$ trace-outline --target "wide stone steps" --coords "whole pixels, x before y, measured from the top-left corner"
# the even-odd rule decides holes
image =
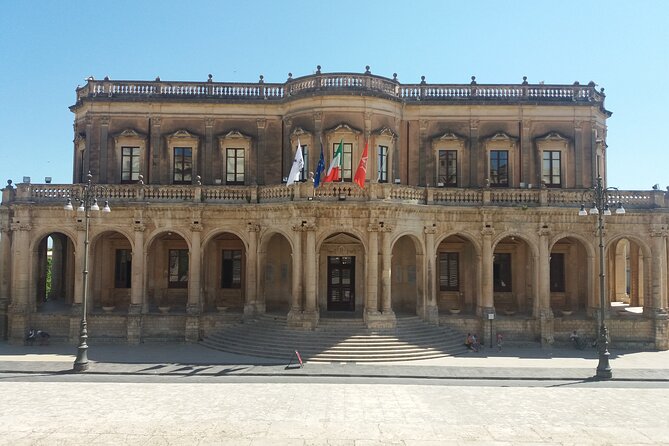
[[[269,315],[261,315],[256,320],[237,323],[212,334],[201,341],[202,345],[218,350],[243,355],[289,360],[297,349],[304,360],[314,362],[358,362],[405,361],[443,357],[465,353],[462,334],[446,327],[439,327],[428,324],[415,316],[398,317],[396,329],[389,330],[368,330],[361,319],[336,319],[322,318],[316,330],[310,331],[288,329],[285,316]]]

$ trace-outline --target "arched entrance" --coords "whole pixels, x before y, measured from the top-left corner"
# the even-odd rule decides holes
[[[421,309],[424,308],[423,263],[423,256],[418,243],[413,236],[405,235],[397,239],[392,248],[391,273],[391,296],[392,308],[395,313],[399,315],[404,314],[416,315],[421,313]]]
[[[534,298],[535,292],[533,284],[534,272],[534,256],[528,243],[523,239],[517,236],[507,236],[498,242],[494,249],[493,260],[493,301],[496,312],[508,315],[520,314],[531,315],[533,311]]]
[[[284,235],[278,233],[274,233],[264,242],[260,246],[259,253],[261,261],[260,278],[260,293],[261,299],[264,295],[265,307],[267,312],[281,313],[287,313],[290,309],[292,290],[292,271],[293,273],[292,261],[294,255],[302,255],[302,253],[292,253],[292,248],[289,242]]]
[[[437,249],[437,286],[439,313],[443,314],[464,312],[473,314],[476,310],[477,301],[480,291],[478,258],[474,244],[467,238],[461,235],[451,235],[442,240]]]
[[[566,315],[576,312],[585,312],[588,307],[588,296],[589,284],[593,279],[593,275],[584,244],[574,237],[563,237],[555,242],[551,249],[549,262],[550,278],[550,306],[554,314],[558,315],[562,314]]]
[[[41,312],[53,312],[68,311],[74,301],[75,269],[75,251],[73,241],[66,235],[59,232],[54,232],[44,236],[35,246],[32,257],[36,260],[33,264],[35,281],[35,308]]]
[[[325,280],[319,281],[319,307],[327,312],[334,313],[340,312],[361,314],[364,306],[364,270],[365,261],[364,256],[364,248],[359,238],[349,233],[337,233],[324,240],[320,247],[319,276]]]
[[[164,313],[171,311],[185,311],[188,298],[189,256],[189,247],[184,237],[174,231],[166,231],[156,236],[151,242],[147,250],[147,273],[146,282],[148,299],[145,303],[145,311],[158,311]]]
[[[203,271],[204,306],[206,311],[229,311],[242,312],[244,307],[246,283],[246,250],[243,241],[235,234],[228,232],[223,232],[213,237],[207,241],[204,251]]]
[[[130,304],[132,265],[132,245],[126,236],[116,231],[108,231],[100,234],[92,241],[90,250],[91,266],[89,270],[89,283],[92,308],[108,311],[127,311]]]
[[[638,244],[629,238],[622,238],[613,242],[609,245],[608,258],[608,295],[610,302],[615,303],[624,304],[630,307],[643,307],[645,302],[644,269],[645,256],[642,250]]]

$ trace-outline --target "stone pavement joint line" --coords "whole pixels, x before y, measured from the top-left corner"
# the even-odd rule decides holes
[[[273,359],[238,355],[211,350],[196,344],[181,344],[147,343],[136,346],[120,345],[92,345],[89,351],[90,367],[88,374],[160,376],[252,376],[390,378],[425,379],[512,380],[592,380],[597,363],[597,352],[555,348],[549,350],[536,347],[510,348],[502,352],[476,353],[460,356],[408,362],[367,364],[363,363],[306,363],[303,369],[295,365],[287,367],[290,357],[283,362]],[[26,347],[0,343],[0,373],[31,374],[70,374],[76,347],[61,344],[39,347]],[[623,351],[612,355],[613,381],[669,381],[669,352],[646,351],[638,352]]]

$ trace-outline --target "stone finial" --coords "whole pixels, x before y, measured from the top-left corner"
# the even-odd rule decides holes
[[[91,75],[85,80],[90,81],[94,81],[95,79],[93,75]]]
[[[213,82],[213,78],[212,74],[208,74],[208,82]]]
[[[604,87],[600,88],[600,94],[603,96],[605,96],[605,92],[604,94],[605,89],[603,88]]]
[[[471,83],[469,84],[474,85],[478,84],[477,83],[476,80],[476,76],[471,76]]]
[[[110,79],[110,78],[108,75],[104,77],[104,81],[109,81]]]
[[[365,68],[366,70],[364,74],[371,74],[370,68],[369,64],[368,66],[367,64]]]
[[[425,82],[426,77],[424,75],[422,76],[421,77],[421,84],[426,84],[426,80]]]
[[[141,175],[138,175],[138,184],[142,185],[144,184],[143,177],[144,179],[143,175],[139,174]]]
[[[523,80],[522,85],[528,85],[527,78],[527,76],[523,76]]]
[[[259,83],[262,83],[260,84],[264,83],[264,77],[261,73],[261,75],[259,75]]]
[[[159,76],[158,75],[155,79],[156,82],[160,82],[161,80]]]
[[[316,74],[319,75],[321,74],[321,65],[317,65],[317,69]]]
[[[595,82],[591,80],[588,84],[588,87],[594,87],[596,86]]]
[[[288,74],[288,79],[286,80],[291,81],[292,79],[293,74],[291,72],[290,71]]]
[[[13,189],[12,183],[13,183],[11,179],[8,179],[7,182],[7,188],[9,189]]]
[[[580,82],[578,81],[576,81],[572,84],[575,86],[579,86],[580,84]]]
[[[393,73],[393,81],[398,82],[397,73]]]

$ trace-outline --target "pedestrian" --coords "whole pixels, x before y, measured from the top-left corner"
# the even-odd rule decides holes
[[[497,341],[497,348],[498,352],[502,352],[503,336],[501,333],[497,333],[496,339]]]
[[[475,334],[473,335],[472,336],[472,347],[475,352],[478,352],[481,345],[476,334]]]
[[[467,348],[468,350],[472,350],[473,346],[473,341],[471,333],[468,333],[465,340],[464,344]]]

